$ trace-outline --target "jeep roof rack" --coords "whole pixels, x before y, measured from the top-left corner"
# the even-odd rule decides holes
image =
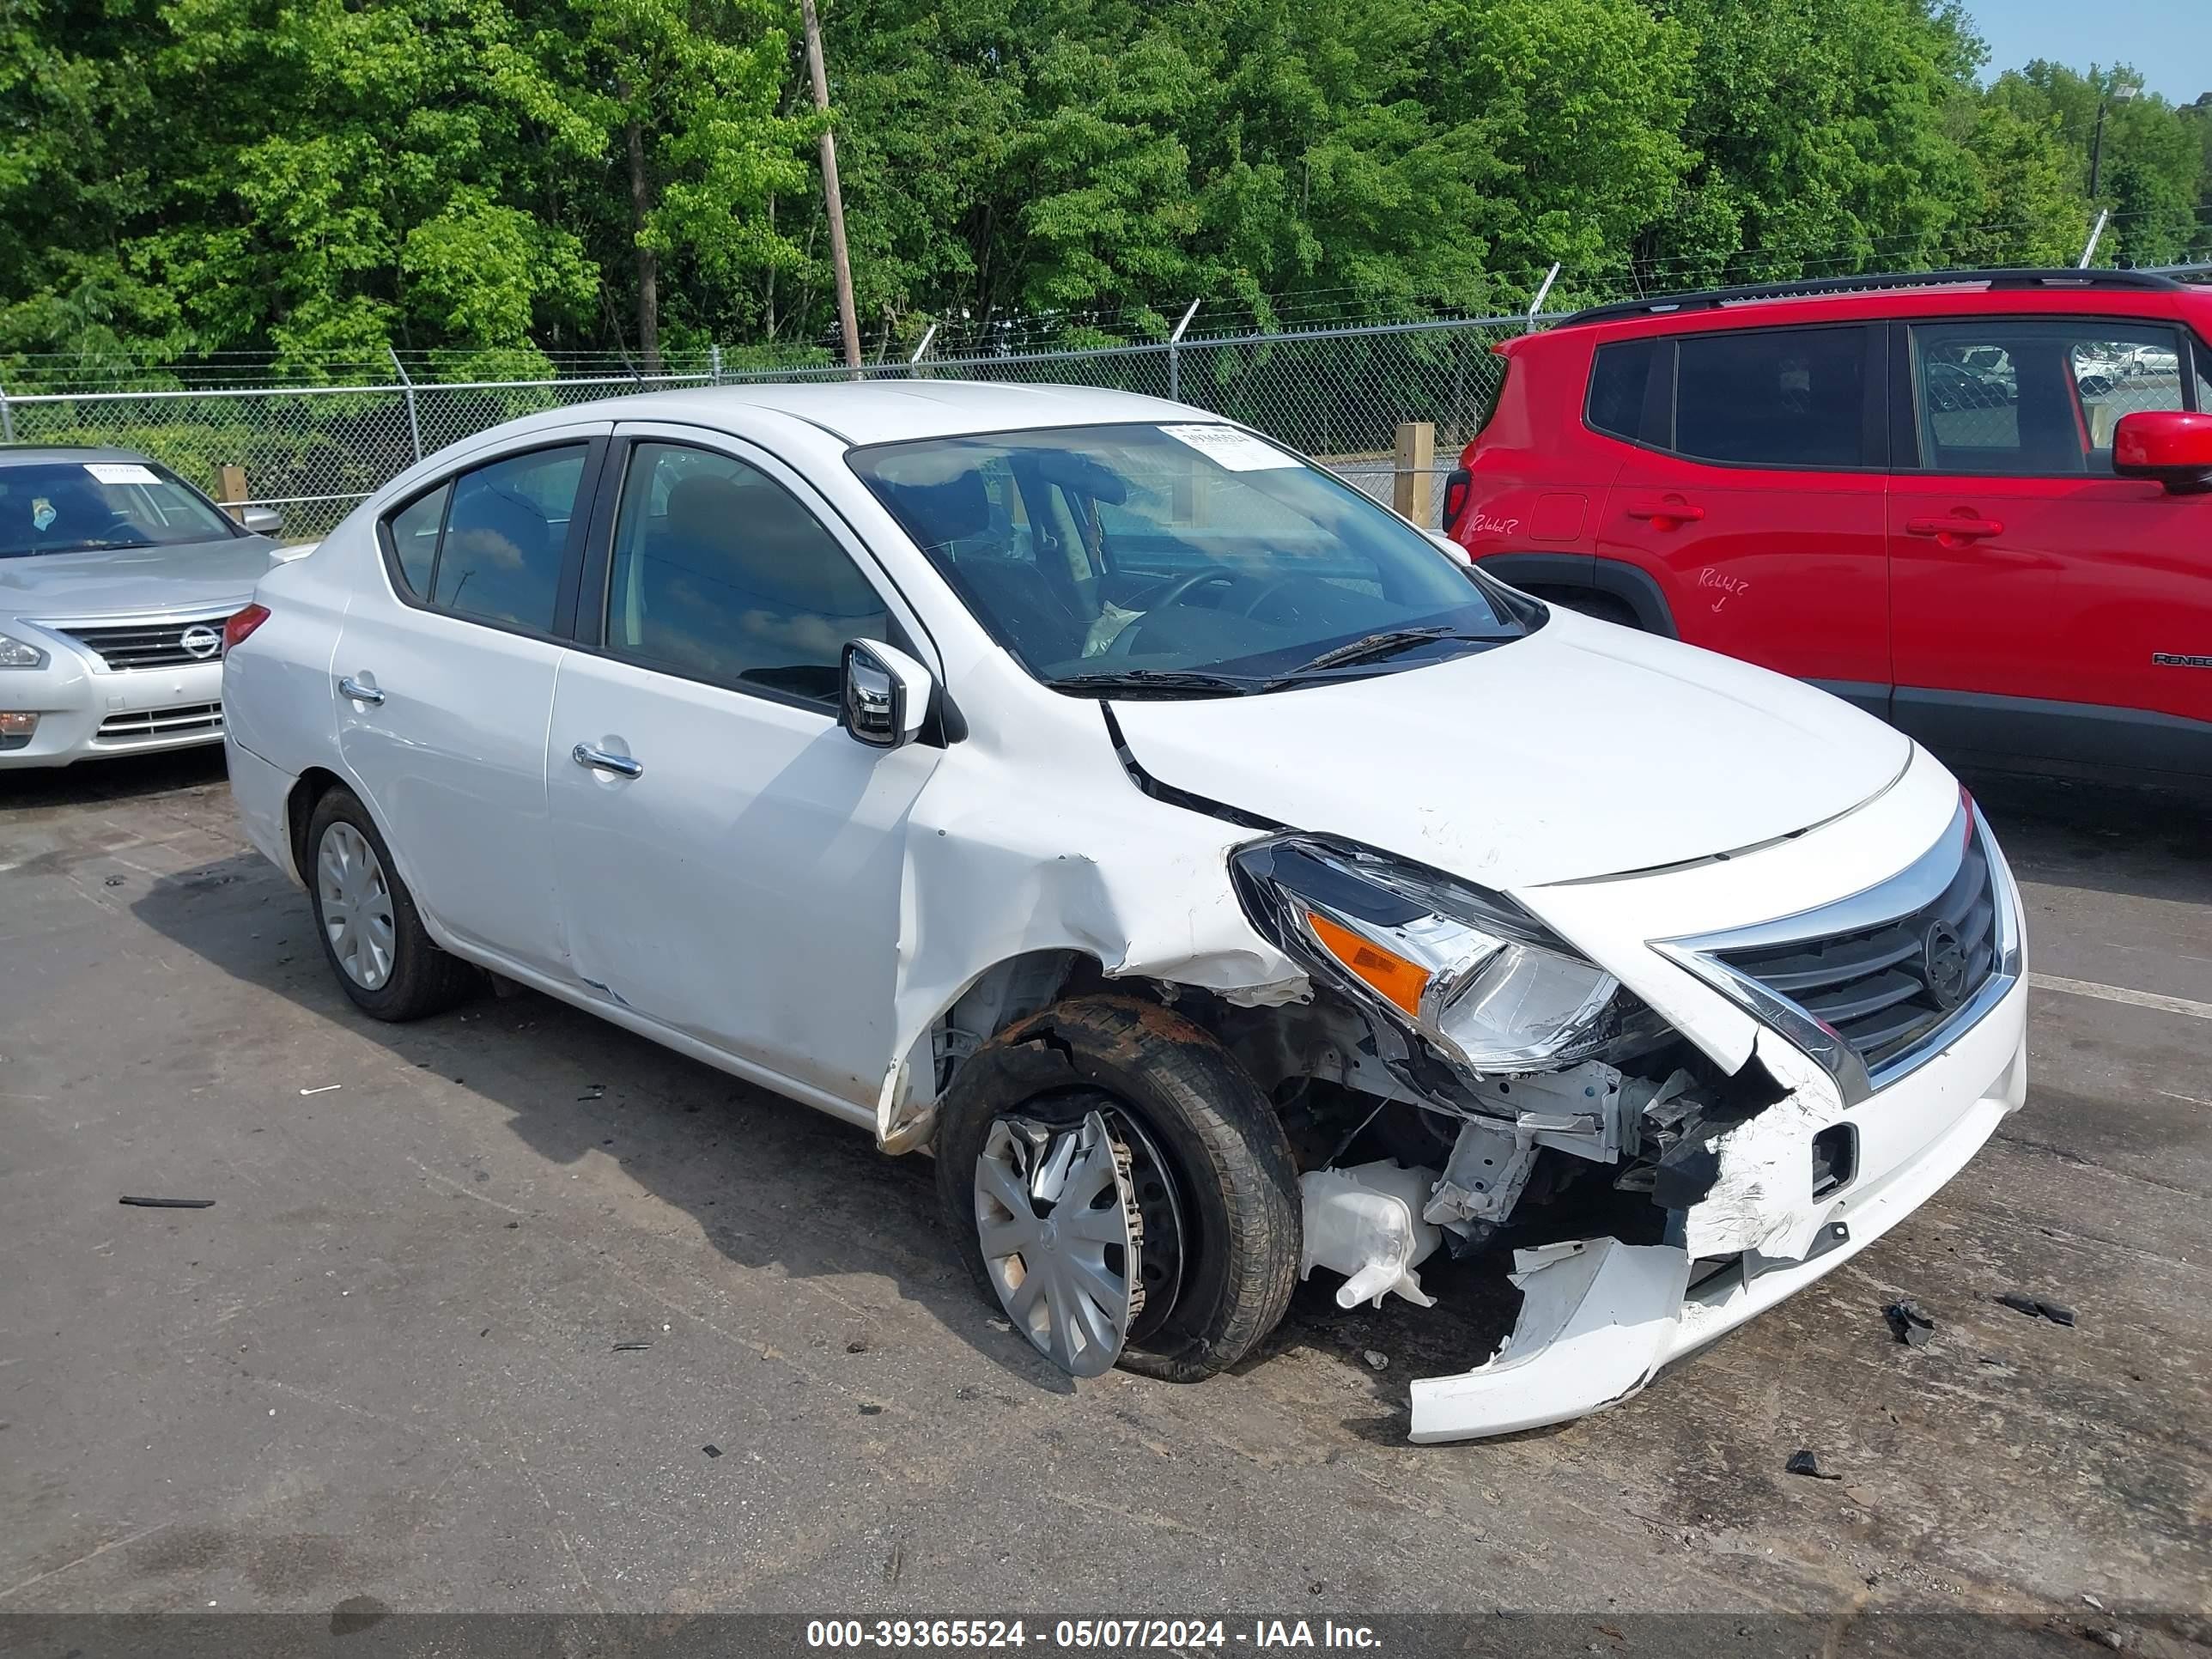
[[[1971,285],[1995,289],[2172,290],[2184,286],[2171,276],[2144,270],[2114,269],[1986,269],[1941,270],[1900,274],[1868,274],[1805,279],[1654,296],[1607,303],[1577,311],[1562,319],[1565,325],[1680,313],[1764,300],[1911,289]]]

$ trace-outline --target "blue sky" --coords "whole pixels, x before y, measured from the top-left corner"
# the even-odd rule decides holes
[[[1967,9],[1992,54],[1984,73],[1990,76],[2039,58],[2055,59],[2081,70],[2091,64],[2131,64],[2143,76],[2146,88],[2179,105],[2212,89],[2212,3],[2205,0],[1967,0]]]

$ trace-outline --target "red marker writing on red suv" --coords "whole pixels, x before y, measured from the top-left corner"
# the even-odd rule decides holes
[[[2141,271],[2013,270],[1852,278],[1643,300],[1594,308],[1498,348],[1507,370],[1496,407],[1446,485],[1446,526],[1485,569],[1549,601],[1723,652],[1807,679],[1876,713],[1957,761],[2166,780],[2212,781],[2212,289]]]

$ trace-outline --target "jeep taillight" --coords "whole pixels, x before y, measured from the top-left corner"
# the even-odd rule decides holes
[[[1449,473],[1444,485],[1442,523],[1448,533],[1454,531],[1466,507],[1471,493],[1471,473],[1462,466]]]

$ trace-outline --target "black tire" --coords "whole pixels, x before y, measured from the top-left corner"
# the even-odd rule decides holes
[[[1250,1078],[1203,1030],[1170,1009],[1134,997],[1098,995],[1070,1000],[1019,1023],[983,1045],[959,1072],[940,1109],[936,1142],[938,1185],[944,1213],[962,1258],[992,1306],[997,1307],[977,1238],[973,1190],[975,1166],[993,1120],[1008,1111],[1048,1104],[1060,1095],[1104,1093],[1133,1118],[1171,1166],[1182,1234],[1182,1274],[1174,1307],[1156,1330],[1122,1351],[1121,1368],[1166,1381],[1193,1383],[1234,1364],[1275,1328],[1287,1308],[1301,1260],[1302,1232],[1297,1170],[1279,1118]]]
[[[356,1006],[375,1019],[394,1022],[415,1020],[447,1011],[478,994],[485,984],[479,969],[437,947],[424,927],[411,896],[398,875],[386,842],[359,799],[343,785],[333,785],[317,800],[309,817],[302,848],[301,872],[307,883],[318,937],[334,976]],[[325,924],[324,903],[317,873],[324,838],[334,824],[347,824],[368,842],[380,866],[392,902],[394,940],[392,969],[381,985],[373,989],[360,984],[342,965]]]

